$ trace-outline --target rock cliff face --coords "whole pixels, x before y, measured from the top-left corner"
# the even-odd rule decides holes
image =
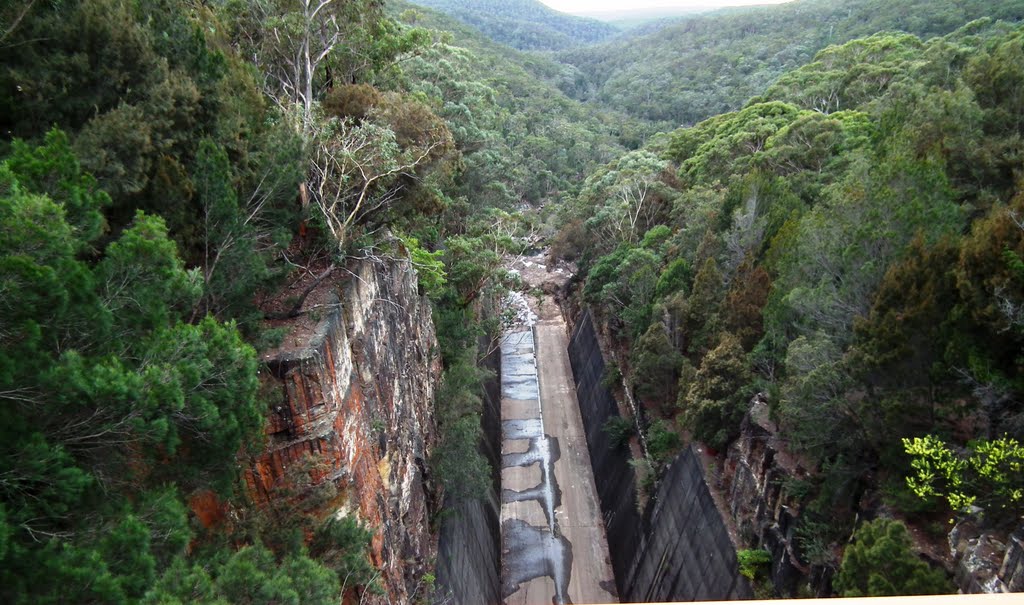
[[[1000,571],[1000,576],[1009,592],[1024,592],[1024,525],[1009,537],[1006,553]]]
[[[777,591],[786,596],[795,595],[799,584],[806,581],[817,596],[829,596],[832,570],[808,566],[802,563],[797,552],[795,529],[799,513],[799,504],[784,488],[788,480],[805,478],[807,474],[798,462],[789,457],[777,439],[777,428],[768,418],[768,403],[757,396],[750,411],[743,420],[740,437],[730,445],[721,479],[721,487],[743,543],[765,548],[772,553],[771,579]]]
[[[777,437],[777,428],[769,418],[767,402],[757,396],[743,421],[740,437],[730,446],[721,480],[721,487],[744,543],[766,548],[772,553],[772,581],[777,591],[785,596],[794,595],[803,583],[819,596],[828,596],[834,569],[830,567],[807,565],[801,561],[794,531],[800,514],[798,499],[787,493],[785,487],[791,480],[807,478],[807,472],[785,449]],[[1024,592],[1024,526],[1012,534],[985,529],[976,517],[970,516],[961,520],[949,534],[952,568],[956,583],[962,593]]]
[[[326,514],[353,515],[374,531],[371,553],[389,602],[409,602],[433,552],[428,510],[429,480],[426,462],[437,437],[432,402],[442,369],[429,302],[417,292],[417,277],[407,262],[363,263],[351,268],[352,277],[323,297],[322,317],[293,329],[282,347],[263,358],[268,369],[261,379],[273,402],[268,429],[268,451],[246,470],[245,477],[254,499],[266,501],[293,466],[306,458],[315,466],[314,481],[335,483],[339,495]]]
[[[984,528],[978,517],[968,516],[957,523],[949,535],[949,543],[955,562],[955,578],[961,592],[968,594],[1012,592],[1024,592],[1024,525],[1011,535]]]

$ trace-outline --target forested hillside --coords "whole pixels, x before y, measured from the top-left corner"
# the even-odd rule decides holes
[[[645,123],[620,114],[567,98],[556,86],[565,75],[565,67],[539,56],[518,51],[496,43],[451,17],[401,1],[389,5],[398,19],[412,25],[450,33],[449,37],[402,63],[410,87],[433,99],[437,112],[454,125],[454,131],[467,158],[469,178],[467,182],[476,197],[486,194],[495,196],[487,204],[509,208],[524,200],[534,205],[559,198],[560,193],[576,191],[589,172],[622,152],[623,145],[635,145],[647,130]]]
[[[582,76],[574,87],[562,87],[571,96],[592,101],[675,129],[742,106],[751,96],[758,95],[779,76],[810,61],[823,47],[884,31],[903,31],[924,38],[947,34],[970,21],[983,17],[1013,21],[1024,18],[1024,3],[1017,0],[990,2],[983,0],[952,1],[944,0],[798,0],[782,5],[728,10],[713,14],[686,18],[656,31],[640,36],[626,36],[596,47],[561,52],[558,59],[579,69]]]
[[[582,298],[596,309],[626,354],[623,372],[648,414],[650,456],[660,462],[687,436],[721,451],[736,437],[752,396],[762,393],[789,451],[812,472],[798,485],[785,486],[804,510],[796,530],[801,558],[809,563],[840,566],[835,554],[854,529],[856,516],[883,507],[927,528],[970,504],[982,506],[990,523],[1014,528],[1024,512],[1024,419],[1022,369],[1024,282],[1024,239],[1021,158],[1024,127],[1024,33],[1019,26],[986,18],[929,41],[907,33],[879,33],[822,50],[808,65],[784,75],[743,108],[658,137],[642,149],[625,154],[589,177],[579,196],[563,207],[564,226],[555,253],[579,260],[587,275]],[[924,568],[888,575],[870,566],[889,565],[862,553],[843,562],[834,587],[846,595],[950,590],[950,585]],[[887,528],[894,545],[907,541]],[[867,585],[869,574],[878,574],[880,583]],[[945,540],[941,523],[932,539]]]
[[[324,318],[311,293],[353,284],[352,262],[403,267],[413,296],[431,305],[438,338],[419,362],[445,368],[427,426],[436,436],[418,464],[432,521],[442,521],[445,498],[479,498],[493,474],[481,452],[481,344],[501,326],[504,295],[519,284],[503,267],[528,247],[550,242],[553,257],[577,261],[579,293],[622,354],[621,375],[642,406],[652,472],[690,439],[721,452],[735,439],[752,397],[760,393],[787,449],[807,472],[789,486],[800,563],[837,571],[833,589],[843,594],[951,591],[950,579],[913,556],[902,524],[885,520],[858,528],[867,516],[897,517],[915,527],[915,539],[945,544],[949,518],[974,505],[999,532],[1018,527],[1024,510],[1024,65],[1024,0],[812,0],[691,18],[656,32],[594,46],[612,30],[594,21],[564,18],[535,3],[430,2],[467,22],[404,2],[375,0],[30,0],[0,5],[0,599],[6,603],[383,603],[389,599],[370,551],[376,536],[350,504],[362,496],[306,459],[292,466],[267,502],[257,502],[240,469],[268,452],[268,425],[283,396],[266,386],[276,370],[266,359],[296,324]],[[419,600],[430,601],[434,577],[403,577]]]
[[[558,12],[535,0],[418,0],[416,4],[442,11],[475,28],[497,42],[522,50],[559,50],[598,42],[615,36],[619,30],[613,26],[594,19],[573,16]]]
[[[9,4],[0,9],[0,124],[0,400],[0,599],[8,603],[183,602],[337,603],[345,595],[371,599],[382,590],[366,552],[372,534],[353,516],[337,519],[339,493],[320,479],[314,462],[279,488],[274,506],[257,505],[239,480],[240,465],[261,455],[274,394],[262,389],[260,353],[280,345],[289,321],[320,315],[306,297],[319,284],[344,285],[348,259],[409,258],[434,303],[447,379],[435,413],[441,440],[430,461],[447,492],[472,494],[488,472],[475,448],[480,430],[476,347],[488,293],[499,287],[501,258],[525,220],[509,211],[523,202],[542,203],[620,151],[608,123],[495,54],[479,58],[446,35],[403,24],[385,15],[381,1],[326,2],[318,9],[304,2],[245,0],[222,2],[82,0]]]

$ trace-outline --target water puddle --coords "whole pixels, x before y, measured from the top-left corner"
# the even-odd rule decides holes
[[[557,605],[569,603],[568,588],[573,556],[571,546],[558,527],[556,511],[561,505],[562,496],[554,472],[554,465],[561,455],[558,440],[545,434],[543,414],[540,399],[539,381],[533,327],[537,317],[529,310],[525,296],[520,293],[512,293],[507,304],[515,310],[519,326],[504,335],[501,342],[502,368],[501,384],[503,401],[515,406],[516,412],[528,418],[502,420],[502,469],[509,469],[540,464],[540,484],[520,490],[503,489],[501,496],[504,521],[502,525],[502,580],[503,598],[507,599],[520,591],[523,585],[539,578],[549,577],[554,584],[554,594],[550,600]],[[506,505],[536,500],[544,512],[546,525],[538,528],[515,516],[512,508],[506,517]],[[523,440],[530,444],[524,453],[511,444]]]
[[[507,333],[500,344],[502,357],[502,368],[501,385],[503,398],[521,400],[539,400],[539,389],[532,331]]]
[[[543,427],[541,419],[537,418],[520,420],[508,420],[502,421],[502,436],[503,440],[511,440],[536,439],[543,436]],[[507,466],[503,460],[503,467]]]
[[[572,545],[564,536],[544,528],[537,528],[517,519],[509,519],[502,524],[503,544],[503,580],[502,584],[503,598],[507,598],[520,590],[522,585],[540,577],[550,577],[555,584],[555,593],[551,601],[557,605],[571,604],[568,594],[569,577],[572,564]]]
[[[557,438],[545,435],[531,440],[529,451],[522,453],[502,454],[502,467],[506,468],[532,465],[539,462],[542,475],[541,483],[535,487],[520,491],[502,490],[502,503],[521,502],[533,500],[538,502],[545,514],[548,530],[559,533],[555,511],[561,504],[561,492],[554,474],[554,463],[561,457]]]

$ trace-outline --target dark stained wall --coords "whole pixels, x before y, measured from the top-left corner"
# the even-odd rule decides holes
[[[753,599],[753,593],[747,581],[739,574],[735,550],[705,481],[700,460],[691,448],[682,452],[666,470],[643,515],[636,512],[636,477],[629,463],[630,453],[625,447],[612,449],[610,439],[602,428],[609,418],[619,415],[617,404],[602,383],[605,365],[589,313],[585,312],[574,328],[569,350],[600,502],[602,507],[618,592],[624,602]]]
[[[663,475],[656,493],[644,515],[639,549],[635,552],[632,567],[624,582],[627,587],[624,601],[631,602],[752,599],[754,595],[747,581],[739,573],[735,549],[704,479],[702,463],[691,447],[677,456]]]
[[[613,449],[611,440],[603,427],[609,418],[619,416],[617,403],[601,382],[606,368],[589,312],[584,312],[574,328],[569,348],[569,354],[596,484],[604,519],[609,549],[619,596],[629,593],[622,581],[627,577],[639,545],[641,529],[641,518],[636,505],[636,479],[634,470],[629,463],[630,455],[625,447]]]
[[[496,605],[501,603],[500,564],[500,503],[497,495],[500,491],[500,351],[493,351],[482,363],[493,374],[484,384],[484,407],[481,422],[484,434],[480,449],[493,468],[492,487],[486,499],[458,502],[446,501],[442,512],[444,516],[439,536],[436,578],[437,592],[433,601],[438,605]]]

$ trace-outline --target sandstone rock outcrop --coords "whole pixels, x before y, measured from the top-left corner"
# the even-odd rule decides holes
[[[986,527],[973,515],[960,520],[949,534],[949,543],[955,563],[955,578],[961,592],[967,594],[1013,592],[1024,592],[1024,525],[1010,535]]]
[[[776,591],[785,596],[795,595],[801,583],[806,583],[817,596],[829,596],[832,568],[808,566],[799,558],[795,532],[800,512],[798,499],[787,493],[785,485],[807,477],[807,471],[787,453],[777,437],[778,429],[769,417],[767,401],[759,395],[754,398],[751,409],[742,422],[740,437],[730,445],[721,479],[721,488],[739,532],[742,542],[766,549],[772,553],[771,579]]]
[[[433,554],[428,508],[429,480],[426,462],[437,438],[432,404],[442,369],[429,302],[417,292],[417,277],[407,261],[363,262],[350,268],[352,276],[315,309],[323,316],[285,338],[285,345],[263,358],[267,369],[260,378],[273,403],[267,430],[269,443],[267,452],[246,469],[245,478],[254,500],[267,500],[292,466],[308,457],[316,466],[315,482],[334,482],[340,495],[325,514],[353,514],[374,532],[371,554],[389,602],[409,602]]]
[[[778,437],[778,428],[769,418],[767,402],[760,396],[755,397],[750,410],[743,420],[740,437],[730,445],[721,479],[721,488],[744,543],[765,548],[772,553],[771,579],[776,590],[784,596],[795,595],[799,586],[804,585],[819,596],[828,596],[834,569],[827,566],[808,565],[801,561],[795,534],[800,512],[798,499],[787,493],[786,486],[807,477],[807,472],[785,449]],[[986,528],[974,515],[960,521],[949,534],[954,576],[962,593],[1024,592],[1024,526],[1011,535]]]

